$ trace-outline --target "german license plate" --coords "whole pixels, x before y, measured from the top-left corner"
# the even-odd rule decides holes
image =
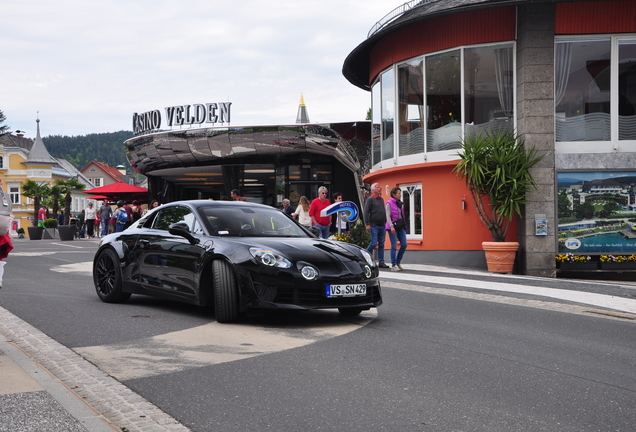
[[[326,285],[326,297],[348,297],[361,296],[366,295],[367,289],[366,284],[355,284],[347,285],[344,284],[340,285]]]

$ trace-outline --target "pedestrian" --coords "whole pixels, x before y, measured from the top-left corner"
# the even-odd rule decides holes
[[[386,236],[386,213],[384,205],[384,201],[381,195],[381,188],[378,183],[374,183],[371,187],[371,195],[367,200],[364,207],[364,220],[367,222],[366,229],[371,235],[371,239],[367,249],[372,254],[377,244],[378,254],[379,268],[386,268],[390,267],[384,261],[384,244]]]
[[[312,220],[309,214],[310,206],[310,202],[306,196],[301,196],[299,203],[295,211],[292,215],[293,217],[297,217],[299,224],[309,229],[312,225]]]
[[[347,217],[344,213],[335,213],[332,218],[332,228],[333,226],[332,232],[336,233],[343,233],[350,234],[349,229],[349,225]],[[333,197],[334,203],[338,203],[343,202],[344,198],[343,199],[343,194],[339,192],[335,192],[332,196]]]
[[[94,230],[96,215],[96,211],[93,206],[93,202],[89,202],[87,207],[84,212],[85,221],[86,225],[86,229],[88,238],[92,238],[94,235]],[[80,224],[81,227],[84,224]]]
[[[283,208],[283,212],[286,214],[291,216],[294,212],[294,210],[292,206],[291,208],[291,203],[289,199],[285,198],[282,202]]]
[[[138,200],[133,200],[132,203],[132,221],[135,222],[141,218],[142,210],[141,212],[141,207]]]
[[[320,186],[318,190],[319,196],[312,201],[310,207],[309,214],[312,220],[312,225],[320,229],[322,238],[327,239],[330,234],[331,216],[325,216],[323,217],[320,215],[322,210],[330,205],[331,203],[327,197],[328,191],[325,186]]]
[[[244,202],[248,201],[245,197],[241,196],[239,190],[237,189],[233,189],[230,194],[231,194],[232,199],[236,201],[244,201]]]
[[[58,226],[63,225],[64,225],[64,211],[62,210],[60,210],[58,216],[57,214],[57,218]]]
[[[110,220],[112,216],[112,208],[108,205],[106,201],[103,201],[99,209],[99,216],[101,220],[102,224],[102,237],[108,235],[109,231],[109,226]]]
[[[47,210],[45,206],[41,206],[38,211],[38,226],[43,227],[44,227],[44,223],[43,225],[44,220],[46,220],[47,216]]]
[[[117,208],[113,214],[113,218],[115,221],[115,232],[122,232],[126,227],[126,223],[128,219],[128,214],[124,207],[124,201],[120,200],[117,203]]]
[[[391,271],[402,271],[401,261],[407,248],[406,229],[406,222],[403,202],[401,201],[402,193],[400,187],[394,187],[391,191],[391,198],[387,200],[385,206],[387,222],[385,227],[388,232],[391,243],[391,250],[390,254],[391,258]],[[400,244],[399,252],[396,253],[398,240]]]
[[[3,259],[7,257],[13,248],[11,237],[11,227],[13,226],[14,216],[12,212],[12,203],[9,195],[5,193],[0,185],[0,288],[2,288],[2,280],[4,272],[4,267],[6,263]]]
[[[133,221],[133,217],[132,208],[126,201],[123,206],[123,207],[127,214],[127,220],[125,224],[125,228],[127,228],[131,225]]]

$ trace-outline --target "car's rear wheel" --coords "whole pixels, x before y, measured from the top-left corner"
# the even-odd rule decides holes
[[[122,273],[119,259],[116,253],[110,249],[106,249],[100,253],[94,265],[93,274],[94,283],[98,297],[104,302],[109,303],[119,303],[124,302],[130,298],[131,294],[122,291]]]
[[[222,323],[227,323],[236,322],[239,318],[239,302],[238,289],[234,272],[230,264],[222,260],[217,260],[212,263],[214,278],[214,309],[217,322]]]
[[[359,307],[340,307],[342,308],[338,308],[339,313],[344,316],[357,316],[361,313],[363,309]]]

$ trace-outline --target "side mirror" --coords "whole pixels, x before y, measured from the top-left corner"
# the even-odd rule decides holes
[[[185,238],[191,243],[189,244],[196,245],[201,241],[199,239],[194,237],[190,232],[189,228],[187,224],[183,222],[179,222],[169,225],[169,233],[173,235],[180,236]]]

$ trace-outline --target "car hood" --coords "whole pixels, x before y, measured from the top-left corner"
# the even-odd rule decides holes
[[[260,247],[275,250],[294,262],[301,261],[314,262],[353,261],[359,261],[363,260],[361,255],[355,253],[342,243],[322,239],[308,238],[250,238],[250,241],[240,241],[249,247]]]

